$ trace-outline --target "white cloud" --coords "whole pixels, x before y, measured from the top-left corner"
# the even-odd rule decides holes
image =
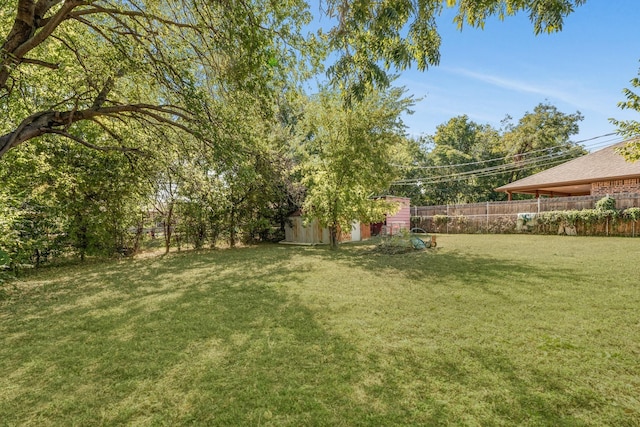
[[[495,75],[486,74],[462,68],[451,68],[444,70],[454,74],[463,76],[489,84],[494,86],[519,92],[540,95],[551,100],[556,99],[579,108],[586,106],[581,102],[576,100],[575,96],[557,87],[551,87],[535,85],[527,82]]]

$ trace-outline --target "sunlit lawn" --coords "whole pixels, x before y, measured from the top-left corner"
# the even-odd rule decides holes
[[[46,269],[23,278],[0,304],[0,425],[55,425],[372,425],[585,425],[640,426],[640,239],[539,236],[441,235],[437,250],[401,255],[372,254],[370,245],[345,245],[336,253],[321,247],[264,246],[101,263]]]

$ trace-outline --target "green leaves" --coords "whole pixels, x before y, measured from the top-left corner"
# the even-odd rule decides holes
[[[618,127],[618,132],[626,137],[632,138],[620,152],[630,161],[636,161],[640,160],[640,139],[636,138],[640,135],[640,121],[636,120],[617,120],[612,118],[608,120],[613,124]],[[633,89],[626,88],[622,91],[625,96],[626,100],[618,103],[619,108],[623,109],[631,109],[640,112],[640,96]],[[630,82],[632,88],[636,89],[640,88],[640,77],[635,77]]]
[[[11,259],[9,253],[0,249],[0,270],[3,269],[7,269],[10,267]]]
[[[28,0],[12,0],[6,10],[20,11],[3,14],[0,23],[0,111],[6,119],[0,126],[0,156],[10,149],[33,138],[52,133],[83,143],[74,126],[78,121],[93,121],[115,140],[121,137],[118,124],[136,122],[159,128],[170,126],[204,140],[212,138],[205,130],[213,115],[206,105],[222,93],[249,92],[271,99],[307,80],[323,61],[323,54],[334,53],[336,61],[328,70],[331,82],[342,91],[346,105],[364,99],[369,91],[390,87],[389,71],[403,70],[415,64],[421,71],[439,63],[440,39],[435,21],[445,5],[441,0],[327,0],[321,4],[331,27],[314,35],[304,35],[304,29],[311,19],[308,4],[302,0],[273,1],[255,0],[237,3],[164,0],[139,0],[104,2],[35,2]],[[480,2],[463,0],[446,2],[446,6],[458,8],[458,21],[481,27],[490,15],[503,16],[528,10],[536,32],[560,30],[564,17],[585,0],[492,0]],[[115,149],[113,144],[96,148]]]
[[[387,71],[391,69],[400,70],[408,68],[414,62],[421,71],[432,65],[438,65],[440,40],[436,30],[435,19],[442,7],[440,2],[431,0],[413,2],[408,0],[360,1],[344,5],[337,1],[328,1],[328,15],[338,21],[338,25],[329,32],[329,49],[339,52],[340,56],[328,70],[332,83],[343,90],[347,101],[363,99],[371,88],[379,88],[383,90],[389,86],[390,82]]]
[[[561,31],[565,18],[586,0],[490,0],[485,1],[467,0],[448,0],[444,2],[437,0],[364,0],[354,1],[326,0],[326,10],[328,17],[335,20],[336,24],[328,33],[329,48],[339,56],[335,63],[327,70],[332,83],[344,91],[347,103],[353,98],[361,100],[369,87],[384,89],[390,84],[386,74],[389,70],[401,71],[415,64],[420,71],[439,64],[441,39],[437,30],[436,19],[445,7],[458,8],[454,21],[460,29],[465,25],[483,28],[487,20],[493,15],[502,19],[520,12],[527,12],[536,34]]]
[[[402,97],[402,90],[392,89],[386,92],[371,92],[360,102],[355,102],[349,107],[345,107],[338,92],[323,91],[308,104],[299,131],[300,144],[298,150],[301,161],[298,167],[306,192],[303,210],[308,217],[317,219],[322,226],[333,228],[350,229],[353,220],[368,221],[379,220],[390,207],[374,201],[370,197],[385,190],[397,172],[393,164],[394,158],[404,143],[403,128],[399,116],[410,104],[412,100]]]
[[[595,206],[596,210],[603,211],[612,211],[616,209],[616,201],[613,197],[607,196],[606,196],[596,202]]]
[[[586,2],[586,0],[550,0],[546,1],[532,0],[491,0],[487,1],[465,0],[447,0],[447,7],[455,7],[458,3],[458,14],[454,20],[460,29],[465,24],[482,28],[489,17],[496,16],[502,20],[517,13],[526,11],[533,26],[535,34],[558,32],[562,30],[564,19],[578,7]]]
[[[405,176],[393,185],[394,194],[409,196],[416,205],[468,203],[499,199],[506,196],[493,190],[498,187],[563,161],[585,154],[582,147],[570,141],[570,136],[578,132],[578,122],[583,119],[580,113],[566,114],[549,104],[538,104],[532,113],[528,112],[515,124],[510,123],[510,116],[503,122],[505,128],[500,130],[473,122],[466,115],[455,117],[437,127],[436,134],[414,142],[411,162],[405,161]]]
[[[0,19],[0,37],[5,37],[0,49],[0,111],[6,119],[0,126],[0,155],[22,143],[46,134],[56,134],[84,144],[77,122],[91,121],[113,140],[123,139],[122,126],[140,124],[163,131],[168,127],[210,142],[213,138],[210,125],[216,114],[207,107],[223,93],[245,91],[270,100],[286,86],[293,87],[304,78],[308,78],[306,57],[313,50],[301,35],[302,28],[311,18],[303,0],[280,2],[257,0],[229,7],[218,2],[134,0],[109,2],[69,2],[36,15],[40,5],[52,5],[59,2],[39,2],[36,8],[27,0],[14,0],[12,10],[21,10],[20,20],[14,11],[9,19]],[[108,143],[93,148],[123,151],[121,145]],[[16,23],[26,24],[25,31],[17,31]]]

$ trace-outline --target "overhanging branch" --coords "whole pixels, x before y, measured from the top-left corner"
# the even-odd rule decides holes
[[[91,149],[92,149],[104,152],[124,152],[122,153],[136,152],[140,153],[142,151],[136,148],[124,147],[111,147],[99,146],[91,143],[81,138],[62,130],[53,129],[45,133],[52,134],[57,134],[72,140]]]
[[[42,66],[47,68],[55,70],[59,69],[59,64],[55,64],[40,60],[31,58],[22,58],[21,62],[36,65]]]
[[[181,28],[198,29],[195,25],[183,23],[168,19],[142,11],[121,10],[101,7],[94,5],[91,8],[74,11],[68,15],[71,18],[77,18],[82,16],[98,14],[106,14],[112,16],[123,16],[135,18],[142,18],[148,21],[155,21],[170,26]]]
[[[85,121],[94,121],[99,117],[106,117],[123,120],[127,117],[146,117],[152,120],[158,125],[166,125],[200,138],[199,132],[178,120],[182,120],[188,123],[193,123],[193,119],[185,109],[169,105],[142,104],[114,105],[102,107],[94,107],[82,110],[54,111],[45,111],[34,114],[24,119],[15,130],[0,137],[0,158],[4,155],[8,150],[34,138],[47,134],[58,134],[80,142],[77,137],[70,134],[68,130],[74,123]],[[133,151],[133,149],[113,149],[109,150],[128,151]],[[83,140],[82,144],[86,146],[93,145]],[[91,148],[100,149],[96,146]]]

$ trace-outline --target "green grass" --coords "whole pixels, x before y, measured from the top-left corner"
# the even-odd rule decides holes
[[[399,255],[375,254],[371,245],[345,245],[337,253],[321,247],[264,246],[44,269],[23,278],[0,305],[0,425],[330,425],[449,425],[640,426],[640,240],[619,238],[579,238],[548,236],[491,236],[441,235],[436,250]]]

